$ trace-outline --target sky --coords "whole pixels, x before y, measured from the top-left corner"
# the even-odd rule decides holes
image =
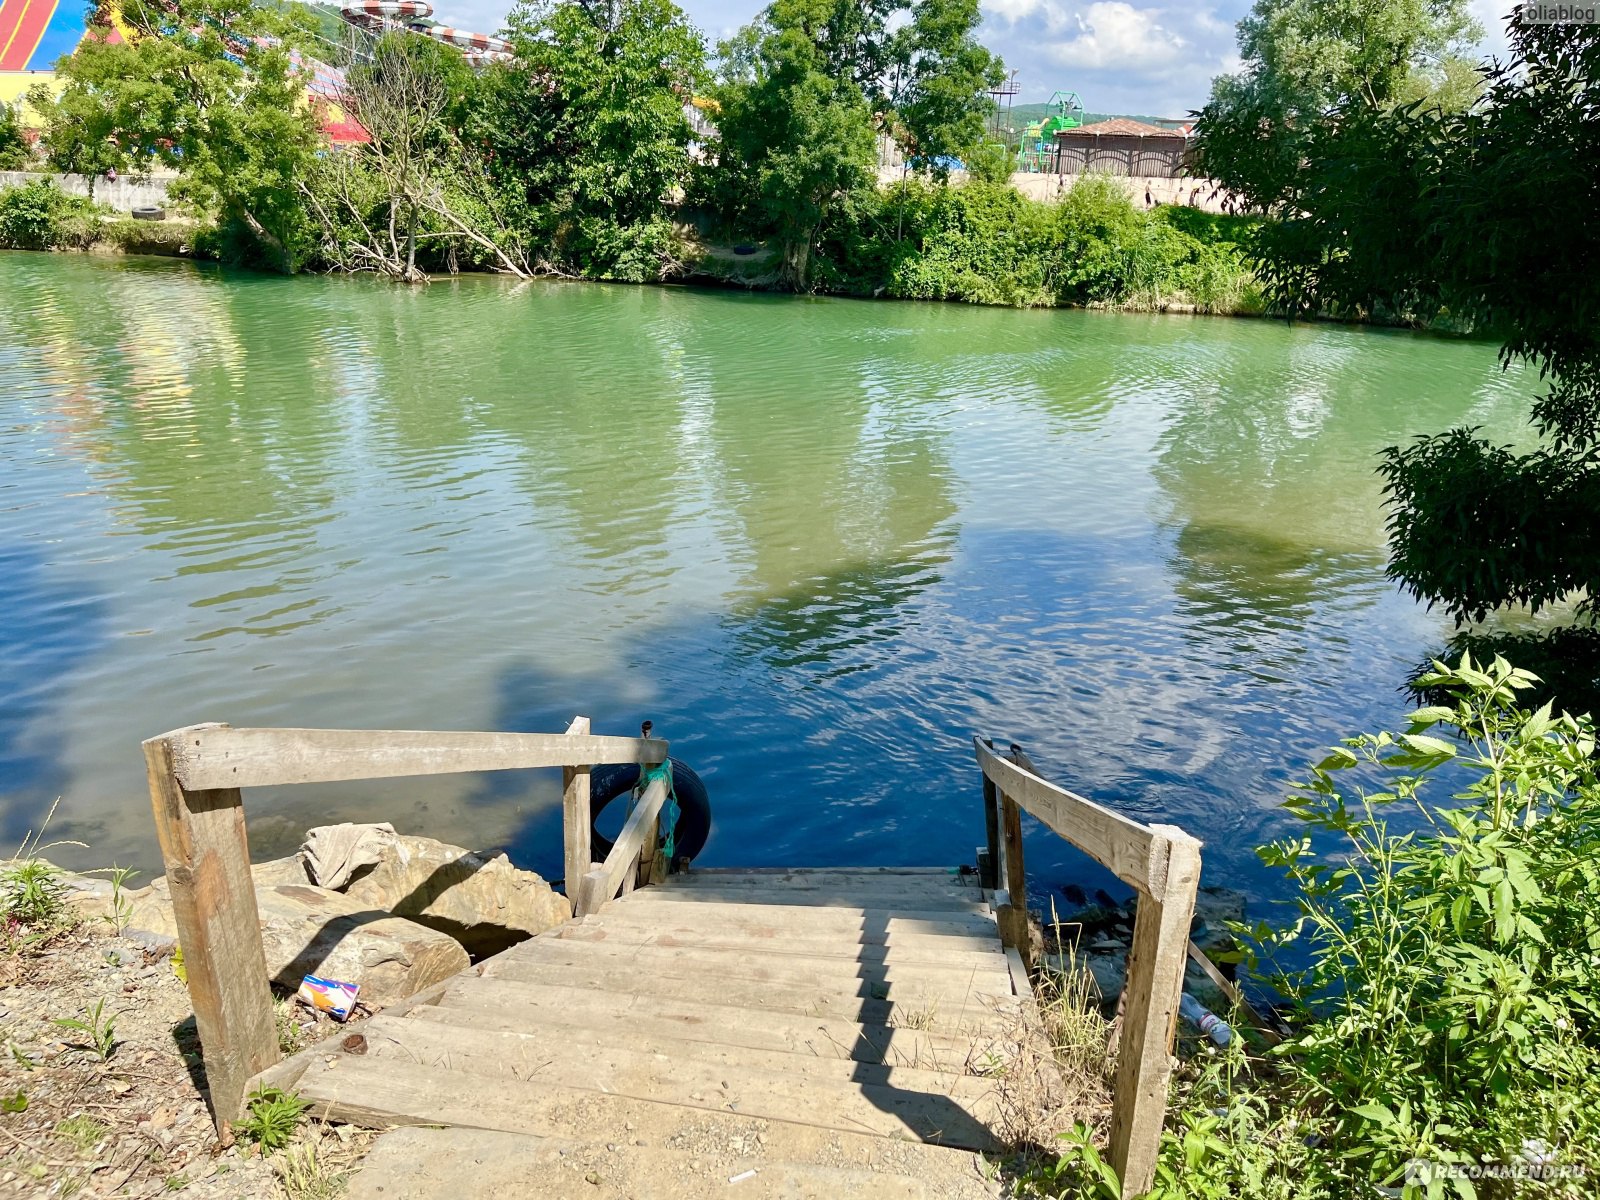
[[[1181,117],[1205,103],[1214,76],[1239,69],[1235,24],[1249,9],[1251,0],[1006,0],[982,0],[981,40],[1018,72],[1019,104],[1046,100],[1057,90],[1078,92],[1087,111]],[[767,0],[677,0],[713,42],[753,19]],[[438,18],[465,28],[493,31],[509,6],[506,0],[436,0]],[[1512,0],[1472,0],[1473,11],[1489,33],[1482,47],[1489,54],[1504,51],[1503,20]]]

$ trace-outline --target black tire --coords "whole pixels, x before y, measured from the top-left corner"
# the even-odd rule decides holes
[[[134,220],[147,221],[165,221],[166,215],[164,208],[153,206],[135,207],[131,211],[131,215]]]
[[[711,810],[705,785],[697,774],[681,762],[672,759],[672,782],[680,813],[675,830],[675,857],[695,858],[705,846],[711,827]],[[640,766],[631,764],[615,764],[594,767],[591,773],[591,854],[594,861],[603,861],[614,843],[598,830],[598,817],[609,803],[630,793],[639,780]]]

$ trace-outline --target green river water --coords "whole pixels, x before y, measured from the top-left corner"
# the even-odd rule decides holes
[[[1275,806],[1308,758],[1333,739],[1398,717],[1405,674],[1449,629],[1387,582],[1375,455],[1382,446],[1462,421],[1520,440],[1532,373],[1499,370],[1492,347],[1369,329],[1219,319],[1004,310],[470,278],[411,290],[359,280],[262,277],[163,261],[0,253],[0,817],[7,850],[62,796],[52,834],[89,843],[51,852],[72,865],[158,865],[138,742],[187,723],[558,731],[580,711],[602,732],[633,732],[644,717],[707,779],[717,822],[702,864],[966,863],[983,835],[971,732],[1023,743],[1046,774],[1141,818],[1179,823],[1205,840],[1206,881],[1274,895],[1250,848],[1289,827]],[[548,771],[247,792],[254,853],[286,853],[313,822],[372,819],[475,847],[505,847],[521,865],[560,874],[559,778]],[[1104,883],[1055,838],[1031,827],[1027,852],[1036,887]]]

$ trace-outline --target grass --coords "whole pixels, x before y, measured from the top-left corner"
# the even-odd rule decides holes
[[[107,1015],[105,1011],[105,999],[101,998],[92,1006],[85,1006],[84,1019],[70,1018],[58,1018],[54,1022],[58,1027],[84,1035],[85,1041],[80,1047],[94,1052],[103,1063],[110,1060],[117,1046],[115,1034],[115,1014]]]
[[[290,1146],[271,1160],[271,1166],[288,1200],[335,1200],[344,1194],[350,1173],[350,1163],[356,1152],[330,1151],[324,1143],[313,1140],[306,1140]]]
[[[286,1056],[294,1054],[305,1046],[305,1033],[297,1018],[296,1002],[290,998],[279,997],[274,1000],[274,1020],[280,1052]]]
[[[1052,1161],[1059,1155],[1060,1137],[1080,1124],[1103,1124],[1111,1108],[1111,1078],[1115,1062],[1112,1023],[1103,1015],[1093,978],[1080,966],[1072,965],[1062,974],[1041,970],[1034,982],[1034,1005],[1024,1005],[1015,1025],[1003,1038],[1009,1052],[998,1064],[986,1059],[981,1065],[991,1066],[1004,1136],[1025,1158],[1042,1157]],[[1075,964],[1071,954],[1062,954],[1064,963]]]
[[[88,1155],[111,1131],[109,1126],[86,1114],[80,1113],[64,1119],[55,1125],[55,1133],[71,1145],[79,1154]]]

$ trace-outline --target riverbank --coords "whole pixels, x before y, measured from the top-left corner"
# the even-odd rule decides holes
[[[970,182],[957,186],[910,180],[864,195],[822,230],[814,253],[810,292],[866,298],[944,300],[998,307],[1085,307],[1125,311],[1260,315],[1267,307],[1245,257],[1256,219],[1229,217],[1179,206],[1139,209],[1114,181],[1095,178],[1083,180],[1059,199],[1032,199],[1011,186]],[[221,261],[239,258],[238,245],[213,221],[169,216],[164,221],[138,221],[115,215],[84,197],[64,192],[42,177],[0,193],[0,248],[142,254]],[[760,242],[719,241],[700,235],[684,211],[675,227],[676,246],[650,278],[616,278],[603,272],[581,277],[606,282],[672,282],[787,292],[777,251]],[[306,271],[333,270],[335,265],[312,256]]]

